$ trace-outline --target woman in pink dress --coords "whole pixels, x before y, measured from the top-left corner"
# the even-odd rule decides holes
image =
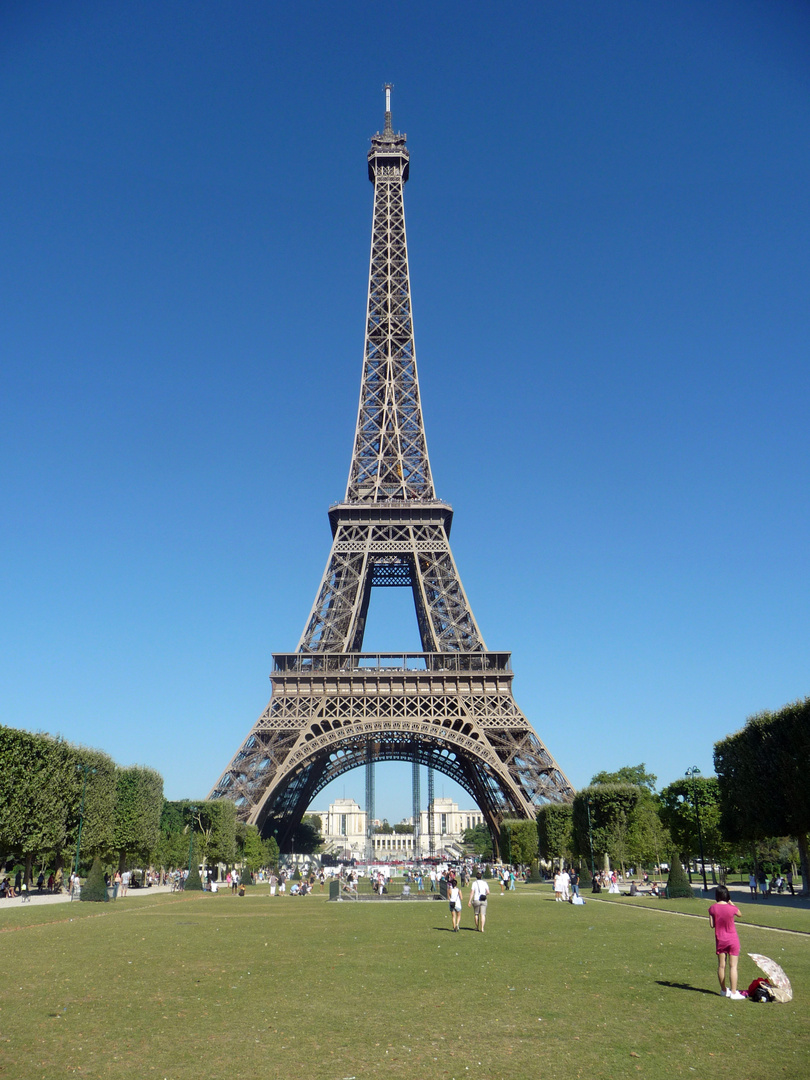
[[[722,995],[735,1000],[743,1000],[745,996],[737,991],[737,979],[738,959],[740,952],[740,943],[734,920],[741,914],[740,909],[731,903],[728,889],[721,885],[715,889],[715,903],[709,907],[710,923],[715,933],[718,962],[718,977]],[[729,973],[730,989],[726,987],[726,959],[727,955],[729,960]]]

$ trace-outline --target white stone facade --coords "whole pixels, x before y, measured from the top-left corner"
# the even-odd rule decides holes
[[[366,812],[352,799],[336,799],[326,811],[311,809],[307,812],[321,818],[324,841],[324,851],[343,859],[366,857]],[[485,822],[480,809],[462,810],[450,798],[435,798],[432,808],[433,828],[433,850],[436,855],[458,846],[462,842],[464,830]],[[420,815],[420,826],[416,852],[414,850],[414,835],[410,833],[374,834],[374,859],[382,861],[409,861],[427,857],[430,853],[429,810],[423,810]],[[412,816],[397,824],[413,825]]]

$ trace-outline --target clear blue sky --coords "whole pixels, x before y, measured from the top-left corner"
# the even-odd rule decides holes
[[[147,763],[162,772],[168,797],[205,795],[268,701],[270,653],[294,650],[319,582],[331,540],[325,511],[345,490],[360,381],[372,198],[364,154],[383,117],[382,82],[394,82],[394,126],[407,132],[413,161],[406,197],[417,348],[429,447],[438,494],[454,505],[453,553],[489,648],[513,651],[516,699],[576,787],[597,771],[644,761],[665,785],[693,764],[710,773],[713,745],[753,713],[810,694],[808,431],[810,271],[810,6],[799,1],[310,4],[8,0],[0,10],[0,470],[2,610],[0,721],[103,748],[122,764]],[[402,591],[373,597],[367,647],[418,648],[415,619]],[[395,821],[410,811],[406,768],[379,772],[377,811]],[[362,771],[317,798],[364,793]],[[437,776],[437,794],[457,791]]]

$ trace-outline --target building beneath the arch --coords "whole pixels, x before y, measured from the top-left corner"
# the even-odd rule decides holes
[[[365,859],[368,848],[367,814],[354,799],[343,798],[333,801],[326,810],[311,809],[307,812],[321,818],[324,852],[342,860]],[[478,808],[462,809],[450,798],[434,798],[432,806],[433,830],[433,850],[436,857],[460,855],[464,831],[486,822],[484,816]],[[372,833],[373,859],[377,861],[407,861],[427,858],[430,853],[430,815],[428,810],[422,810],[416,850],[414,850],[414,832]],[[414,818],[410,817],[394,825],[414,826]],[[375,819],[374,824],[378,826],[383,823]]]

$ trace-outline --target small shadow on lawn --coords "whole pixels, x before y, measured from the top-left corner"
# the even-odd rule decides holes
[[[657,984],[664,987],[686,990],[703,994],[707,994],[713,996],[718,996],[717,992],[708,989],[695,987],[689,984],[660,980],[656,980]]]

